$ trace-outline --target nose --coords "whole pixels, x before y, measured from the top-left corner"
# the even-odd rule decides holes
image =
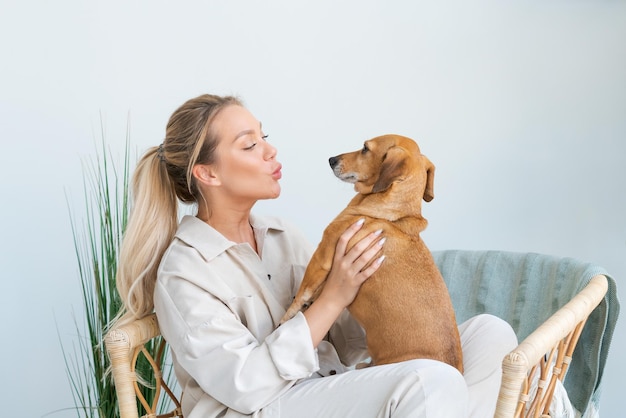
[[[277,149],[272,145],[266,142],[266,159],[270,160],[275,158],[277,154]]]
[[[339,160],[339,158],[335,156],[336,157],[330,157],[329,159],[329,163],[331,167],[332,168],[333,168],[338,164]]]

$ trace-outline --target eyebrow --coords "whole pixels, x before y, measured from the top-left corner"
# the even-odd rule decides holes
[[[236,135],[233,141],[233,142],[235,141],[239,138],[246,135],[253,134],[255,133],[254,130],[249,129],[240,132]],[[260,130],[262,130],[262,124],[260,121],[259,124]]]

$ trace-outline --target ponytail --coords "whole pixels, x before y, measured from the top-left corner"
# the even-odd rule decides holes
[[[156,274],[161,258],[174,236],[178,221],[178,203],[173,184],[168,175],[165,163],[159,152],[159,147],[153,147],[147,151],[139,162],[133,175],[131,196],[133,203],[120,251],[116,281],[118,291],[123,303],[123,307],[116,320],[116,325],[121,325],[150,314],[153,310],[153,296],[156,279]]]

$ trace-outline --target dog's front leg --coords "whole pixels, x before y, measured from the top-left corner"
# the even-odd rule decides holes
[[[333,253],[327,256],[324,251],[318,248],[311,259],[308,265],[303,279],[299,289],[292,303],[279,323],[281,324],[290,319],[300,311],[305,310],[317,299],[323,288],[332,263],[332,259]]]

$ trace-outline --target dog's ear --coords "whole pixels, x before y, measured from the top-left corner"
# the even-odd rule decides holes
[[[384,191],[389,188],[394,181],[403,174],[405,163],[406,165],[405,155],[406,151],[399,147],[392,147],[386,153],[382,163],[378,179],[376,181],[372,189],[372,193],[378,193]]]
[[[424,201],[429,202],[434,198],[434,182],[435,166],[426,156],[422,155],[423,160],[426,171],[426,183],[423,197]]]

